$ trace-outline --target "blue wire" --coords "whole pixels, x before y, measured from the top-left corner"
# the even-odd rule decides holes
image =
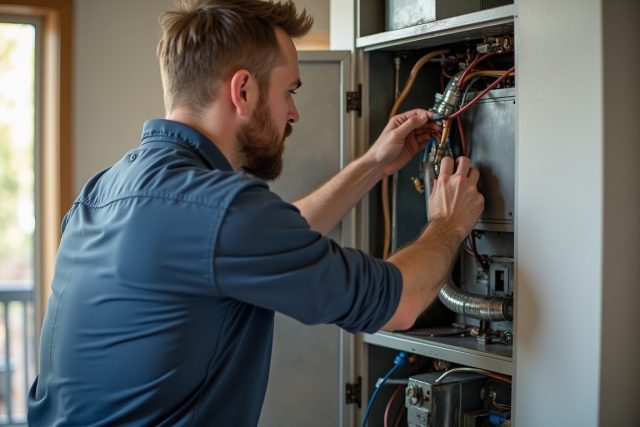
[[[490,424],[495,426],[499,426],[505,423],[510,417],[502,414],[493,413],[495,414],[490,414],[489,420]]]
[[[400,365],[394,365],[385,375],[379,382],[376,387],[369,401],[363,420],[362,427],[365,427],[372,408],[373,407],[373,403],[377,396],[379,392],[381,387],[391,375]]]
[[[376,385],[375,389],[368,403],[361,427],[366,427],[367,421],[369,417],[374,402],[381,388],[384,384],[395,371],[398,367],[406,363],[406,358],[407,356],[405,352],[401,352],[394,358],[394,366],[380,379]]]

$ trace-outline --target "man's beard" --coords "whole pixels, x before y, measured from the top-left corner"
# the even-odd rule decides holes
[[[237,139],[242,157],[242,170],[254,176],[267,181],[274,180],[281,174],[283,166],[284,139],[291,134],[292,128],[290,124],[286,124],[284,135],[280,139],[278,130],[273,123],[265,98],[261,97],[259,104],[254,112],[249,124],[243,126],[237,133]]]

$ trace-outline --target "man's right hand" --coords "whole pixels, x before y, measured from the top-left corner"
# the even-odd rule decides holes
[[[451,265],[454,261],[459,247],[464,238],[469,234],[481,215],[484,205],[484,199],[477,189],[479,171],[471,166],[469,158],[461,157],[455,162],[449,156],[442,160],[439,174],[429,201],[429,209],[431,213],[431,220],[422,235],[414,242],[391,256],[388,260],[400,269],[403,279],[403,290],[396,312],[382,329],[388,330],[409,329],[418,317],[435,299],[441,286],[448,276]]]
[[[477,185],[479,178],[479,170],[471,166],[469,158],[462,156],[457,158],[454,166],[454,160],[450,157],[444,157],[441,162],[440,173],[435,183],[429,202],[429,209],[432,221],[441,222],[447,225],[450,230],[455,233],[460,240],[464,239],[471,231],[477,222],[484,208],[484,199],[477,189]]]

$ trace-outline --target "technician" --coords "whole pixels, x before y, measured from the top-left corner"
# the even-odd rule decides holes
[[[407,329],[435,298],[462,241],[477,221],[484,205],[476,186],[479,175],[466,158],[445,158],[429,204],[433,219],[418,239],[383,262],[355,249],[344,248],[325,236],[380,179],[402,168],[438,128],[429,121],[430,113],[417,109],[393,117],[370,150],[313,193],[292,205],[270,192],[266,183],[281,172],[284,141],[299,117],[293,97],[301,82],[293,39],[307,34],[313,20],[290,2],[275,3],[258,0],[181,0],[177,10],[163,14],[158,52],[164,90],[166,118],[145,122],[140,145],[123,156],[116,164],[90,178],[62,222],[62,236],[40,346],[39,374],[28,395],[28,421],[31,426],[81,425],[86,426],[255,426],[258,421],[268,379],[275,310],[309,324],[333,323],[350,332]]]

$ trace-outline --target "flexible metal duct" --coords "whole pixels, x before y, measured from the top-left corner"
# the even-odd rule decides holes
[[[459,314],[482,320],[496,321],[513,320],[513,300],[507,298],[483,296],[474,294],[464,291],[459,288],[449,279],[442,287],[439,292],[439,299],[449,309]]]

